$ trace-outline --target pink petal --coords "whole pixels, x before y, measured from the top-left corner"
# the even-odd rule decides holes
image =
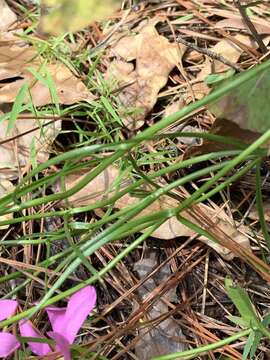
[[[64,337],[60,334],[56,332],[50,331],[52,332],[48,332],[48,335],[54,340],[55,340],[57,346],[57,350],[61,352],[61,353],[64,357],[64,360],[72,360],[69,348],[69,343],[65,337]]]
[[[63,313],[63,309],[52,308],[46,309],[50,318],[53,330],[53,331],[58,333],[65,337],[70,344],[72,344],[80,328],[90,312],[94,307],[96,303],[96,292],[95,288],[91,286],[87,286],[71,296],[66,309],[64,309],[65,313]]]
[[[20,343],[19,343],[14,335],[9,333],[3,332],[1,332],[0,335],[0,356],[1,358],[5,358],[13,353],[16,349],[20,347]]]
[[[21,336],[26,337],[31,337],[45,339],[45,338],[36,331],[30,321],[26,321],[24,320],[19,323],[19,325]],[[47,343],[29,342],[28,344],[32,352],[37,355],[41,356],[46,355],[52,351],[48,344]]]
[[[51,307],[46,307],[46,311],[48,315],[50,322],[52,325],[54,332],[58,332],[56,333],[62,332],[62,324],[64,320],[66,312],[66,308],[60,308],[53,306],[49,306]]]
[[[0,321],[1,321],[8,318],[14,314],[16,310],[17,306],[17,301],[13,300],[0,300]]]

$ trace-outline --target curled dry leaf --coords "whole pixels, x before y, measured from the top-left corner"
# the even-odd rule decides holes
[[[17,19],[17,17],[15,13],[10,9],[5,0],[0,0],[0,31],[4,31],[8,29],[10,25],[14,23]]]
[[[53,102],[49,87],[42,81],[36,79],[29,69],[32,69],[37,72],[42,76],[46,76],[45,70],[49,73],[53,81],[56,91],[59,103],[64,104],[71,104],[85,100],[93,100],[93,95],[89,92],[87,88],[66,66],[61,63],[57,62],[49,64],[41,71],[43,60],[32,47],[15,45],[11,46],[0,46],[0,78],[1,82],[0,89],[0,103],[7,103],[14,102],[20,88],[27,82],[31,96],[31,100],[35,106],[42,106]],[[28,96],[24,102],[30,101]]]
[[[145,21],[140,24],[136,35],[132,35],[121,38],[111,49],[111,54],[117,58],[110,64],[105,77],[112,80],[116,81],[118,86],[123,88],[118,96],[124,108],[136,109],[130,116],[124,116],[123,122],[131,130],[137,129],[143,125],[145,117],[152,109],[156,102],[159,91],[166,85],[169,75],[172,70],[178,63],[185,50],[184,46],[180,47],[176,44],[169,43],[167,39],[159,34],[154,26],[161,20],[153,19],[146,22]],[[135,66],[132,64],[135,60]]]
[[[196,99],[200,99],[209,93],[210,89],[204,81],[209,74],[216,73],[221,73],[231,68],[229,66],[220,61],[216,60],[211,61],[211,58],[206,58],[205,63],[202,69],[197,78],[200,82],[193,85],[193,89]],[[213,48],[209,49],[216,54],[220,55],[229,60],[231,63],[236,64],[240,57],[243,52],[243,50],[233,43],[227,39],[223,39],[214,46]],[[239,34],[235,36],[236,41],[237,40],[248,46],[255,46],[251,40],[249,36]]]
[[[18,177],[18,170],[30,164],[30,158],[31,146],[33,145],[36,152],[36,161],[40,163],[46,161],[49,157],[49,148],[55,138],[61,130],[61,121],[57,121],[47,126],[43,127],[41,125],[49,121],[44,119],[39,120],[31,119],[18,120],[16,122],[14,127],[10,133],[6,136],[8,125],[8,120],[0,121],[0,140],[1,142],[11,137],[17,136],[18,137],[14,140],[6,142],[0,145],[0,179],[12,179]],[[39,129],[22,136],[18,136],[37,127],[41,127]]]
[[[93,204],[99,201],[110,198],[115,192],[114,188],[114,182],[119,176],[119,170],[111,166],[89,183],[81,190],[69,198],[69,204],[77,207]],[[234,240],[247,248],[250,248],[248,238],[237,230],[225,212],[220,210],[217,211],[208,206],[200,204],[195,206],[205,216],[211,220],[215,219],[214,223],[217,227],[228,235],[232,235]],[[177,237],[187,236],[187,237],[195,235],[194,231],[188,228],[178,221],[176,217],[172,217],[161,225],[160,227],[153,232],[152,236],[157,238],[166,240],[173,239]],[[147,216],[159,211],[177,207],[179,205],[178,201],[168,196],[162,196],[161,198],[140,212],[137,218]],[[128,194],[126,194],[116,201],[114,207],[120,209],[132,206],[137,203],[139,199]],[[233,258],[233,254],[224,247],[202,236],[198,238],[205,242],[223,256],[229,259]],[[81,180],[83,176],[81,172],[65,176],[65,186],[67,190],[72,187]],[[199,224],[189,211],[182,211],[181,215],[192,222],[199,226]],[[54,191],[59,191],[59,185],[55,185]],[[247,229],[242,229],[244,233]],[[84,174],[88,172],[86,170]]]

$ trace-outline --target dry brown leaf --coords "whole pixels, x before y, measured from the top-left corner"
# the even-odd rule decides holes
[[[216,27],[219,28],[227,28],[245,29],[247,28],[242,19],[240,18],[233,18],[231,19],[225,19],[220,21],[216,23]],[[267,23],[259,23],[255,21],[252,21],[252,22],[256,29],[259,34],[270,34],[270,24],[266,22]]]
[[[137,129],[143,125],[145,116],[152,110],[157,100],[157,96],[161,88],[166,85],[169,75],[172,70],[178,63],[185,50],[185,46],[181,46],[180,51],[178,45],[170,43],[166,38],[158,34],[155,25],[160,20],[154,19],[147,22],[142,22],[138,28],[138,34],[124,37],[121,39],[111,48],[111,54],[117,58],[108,69],[106,76],[107,79],[114,79],[119,87],[128,84],[119,94],[119,98],[124,108],[136,108],[133,114],[125,117],[123,121],[128,128],[133,130]],[[131,61],[136,61],[135,67]]]
[[[81,190],[77,193],[68,199],[70,204],[74,206],[86,206],[111,197],[113,193],[112,187],[120,172],[114,167],[109,167]],[[247,248],[250,248],[248,238],[237,230],[231,222],[230,218],[226,215],[224,211],[217,211],[206,205],[197,205],[199,209],[212,219],[219,229],[223,231],[230,236],[236,241]],[[173,239],[177,237],[185,236],[189,237],[196,233],[182,224],[174,217],[172,217],[160,226],[151,236],[166,240]],[[161,198],[143,210],[137,217],[143,217],[159,211],[175,207],[179,205],[178,201],[168,196],[162,196]],[[201,236],[199,239],[213,248],[220,254],[228,259],[233,258],[233,254],[224,247]],[[137,197],[127,194],[116,201],[115,208],[122,209],[135,204],[139,201]],[[65,177],[65,185],[67,190],[72,187],[81,180],[83,176],[81,172],[78,174],[73,174]],[[200,225],[188,211],[183,211],[181,215],[196,224]],[[59,192],[59,185],[57,185],[54,190]],[[85,170],[84,174],[88,173]]]
[[[30,88],[31,98],[35,106],[41,106],[52,103],[52,100],[49,88],[34,77],[28,69],[31,68],[39,72],[43,62],[42,58],[38,56],[34,48],[30,47],[23,47],[14,45],[12,46],[4,46],[0,47],[0,79],[2,83],[0,89],[0,103],[9,103],[14,101],[19,90],[23,84],[27,82]],[[88,90],[86,86],[78,79],[77,79],[67,67],[61,63],[48,64],[46,67],[52,78],[57,92],[59,103],[64,104],[71,104],[85,100],[93,100],[93,96]],[[10,81],[16,77],[20,77],[14,81]],[[25,99],[26,103],[30,99]],[[3,81],[6,80],[6,85]]]
[[[17,136],[35,128],[39,127],[41,128],[18,138],[0,145],[0,179],[12,179],[18,177],[18,168],[22,168],[30,164],[30,151],[31,145],[35,140],[36,158],[37,162],[45,162],[49,157],[49,148],[55,138],[61,129],[61,121],[57,121],[45,127],[41,127],[42,124],[48,122],[48,120],[24,119],[26,120],[17,120],[13,129],[8,135],[6,135],[8,124],[8,120],[0,121],[0,140],[1,142],[13,136]]]
[[[260,133],[240,128],[237,124],[233,122],[226,119],[221,118],[217,118],[214,122],[209,133],[226,137],[230,137],[240,141],[246,144],[250,144],[257,140],[261,135]],[[196,144],[190,147],[186,150],[184,155],[184,159],[191,158],[200,155],[218,151],[231,150],[232,148],[232,143],[224,143],[205,139],[200,145]],[[267,142],[264,146],[266,147],[270,144]]]
[[[5,0],[0,0],[0,31],[4,31],[8,29],[10,25],[14,23],[17,19],[17,17],[15,13],[10,9]]]
[[[209,74],[216,73],[221,73],[231,68],[229,66],[217,60],[210,61],[207,57],[204,66],[199,74],[197,78],[200,82],[195,84],[192,86],[196,99],[200,99],[209,93],[210,89],[204,81]],[[240,57],[243,52],[243,50],[233,43],[227,39],[223,39],[214,46],[213,48],[209,49],[213,52],[222,56],[227,59],[234,64],[238,61]],[[250,47],[254,45],[249,36],[242,35],[242,34],[235,35],[235,39]]]
[[[88,185],[78,192],[68,198],[69,202],[74,206],[85,206],[96,203],[97,201],[101,201],[106,199],[110,197],[112,193],[108,193],[115,180],[118,178],[119,172],[117,168],[111,166],[106,169],[99,175],[91,181]],[[81,180],[83,176],[90,172],[88,170],[80,170],[80,172],[71,174],[65,177],[65,185],[67,190],[74,186]],[[58,193],[61,189],[59,181],[54,187],[54,191]]]
[[[14,186],[10,181],[1,179],[0,186],[0,198],[1,198],[6,195],[13,191],[14,187]],[[8,213],[10,214],[7,214],[0,216],[0,221],[2,221],[9,220],[13,218],[13,213]],[[8,229],[9,225],[2,225],[1,227],[0,225],[0,230]]]

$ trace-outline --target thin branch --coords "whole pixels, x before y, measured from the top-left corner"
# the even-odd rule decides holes
[[[241,1],[242,0],[234,0],[234,3],[236,7],[237,7],[245,25],[250,31],[256,42],[258,43],[259,47],[263,54],[265,54],[268,52],[267,48],[263,42],[261,37],[258,33],[254,25],[248,16],[246,12],[246,10],[244,6],[242,6]]]
[[[242,71],[242,69],[232,62],[221,55],[214,52],[210,50],[203,48],[199,47],[196,45],[192,43],[188,42],[181,37],[177,37],[176,40],[176,41],[181,43],[190,48],[210,57],[211,58],[215,60],[217,60],[232,68],[238,72]]]

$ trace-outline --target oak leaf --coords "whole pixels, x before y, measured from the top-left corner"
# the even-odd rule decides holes
[[[118,96],[124,108],[138,109],[132,114],[123,118],[125,125],[132,130],[140,128],[143,125],[145,117],[153,108],[157,100],[158,93],[166,84],[170,73],[174,67],[178,64],[185,50],[184,46],[169,42],[165,37],[160,35],[156,29],[155,25],[161,20],[153,19],[146,22],[142,22],[138,28],[137,34],[123,37],[112,46],[111,53],[116,59],[110,65],[106,74],[106,78],[116,81],[118,87],[123,87]]]

